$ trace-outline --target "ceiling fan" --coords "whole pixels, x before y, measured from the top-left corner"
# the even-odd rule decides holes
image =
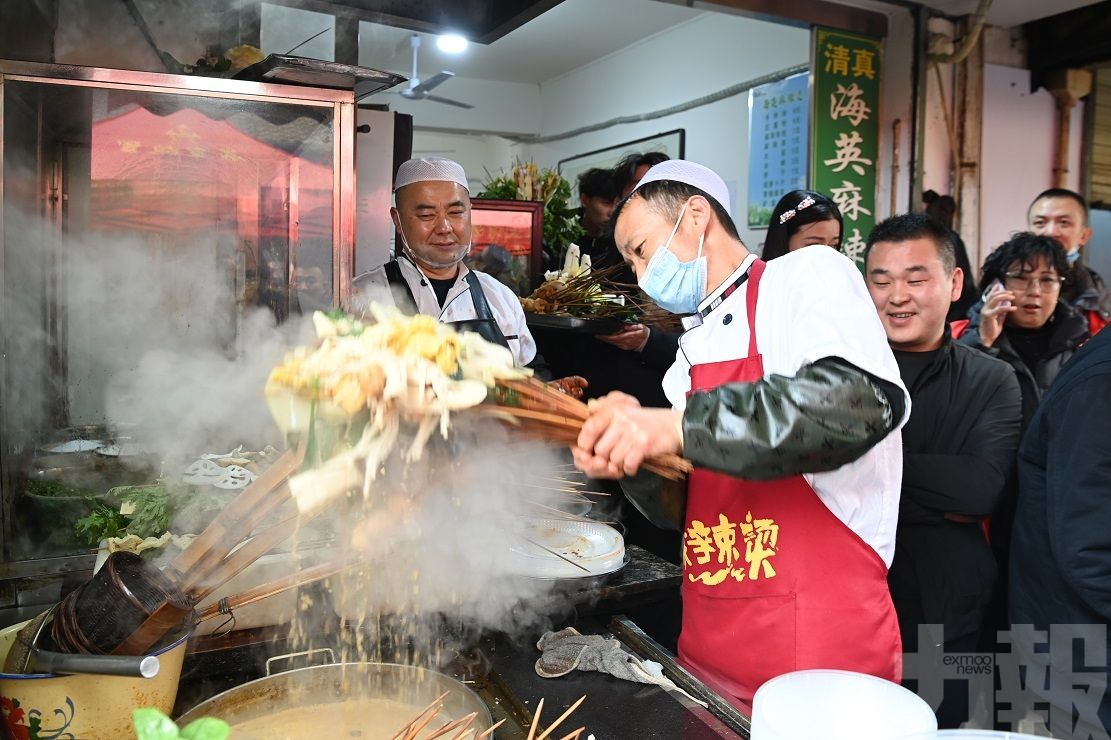
[[[412,75],[407,89],[400,91],[400,95],[409,100],[427,100],[471,110],[474,106],[463,102],[431,94],[432,90],[444,82],[454,77],[454,73],[447,71],[442,71],[423,81],[418,77],[418,54],[421,43],[420,35],[413,34],[409,39],[412,50]]]

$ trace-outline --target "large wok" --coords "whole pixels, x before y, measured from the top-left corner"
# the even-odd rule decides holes
[[[457,680],[440,673],[417,667],[385,663],[338,663],[292,670],[252,681],[214,696],[185,713],[177,721],[181,727],[200,717],[217,717],[229,723],[235,729],[237,725],[272,716],[281,711],[304,709],[306,714],[315,717],[315,731],[310,740],[326,737],[357,737],[373,740],[380,737],[389,740],[402,726],[376,733],[369,730],[376,700],[387,699],[411,706],[410,718],[446,691],[442,710],[430,728],[477,711],[478,716],[473,726],[476,735],[489,728],[492,722],[489,711],[476,694]],[[361,713],[366,720],[350,726],[337,727],[332,720],[343,714],[328,707],[350,706],[347,701],[365,704],[366,711]],[[289,737],[298,740],[300,736],[289,733],[287,724],[280,728],[275,727],[267,738]]]

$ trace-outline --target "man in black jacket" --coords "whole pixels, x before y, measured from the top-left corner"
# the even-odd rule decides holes
[[[1034,630],[1048,630],[1051,653],[1018,638],[1014,644],[1020,665],[1027,665],[1027,675],[1040,678],[1030,689],[1049,705],[1049,728],[1054,737],[1106,738],[1111,727],[1111,698],[1098,686],[1111,680],[1111,654],[1107,640],[1107,626],[1111,621],[1111,466],[1111,332],[1103,331],[1081,348],[1055,379],[1027,430],[1018,457],[1020,487],[1013,533],[1010,615],[1013,625],[1033,625]],[[1086,655],[1079,654],[1079,645],[1065,642],[1068,629],[1086,636]],[[1098,689],[1092,695],[1077,694],[1074,684]],[[1071,727],[1074,712],[1079,712],[1079,727]]]
[[[928,216],[910,213],[885,220],[872,231],[865,255],[867,283],[912,400],[912,414],[903,431],[904,466],[895,556],[888,578],[906,652],[917,650],[920,625],[930,625],[929,638],[947,653],[973,651],[977,647],[981,624],[996,576],[996,564],[981,527],[981,520],[993,512],[1013,465],[1019,437],[1021,399],[1016,375],[1007,364],[952,341],[946,319],[951,302],[960,297],[963,277],[948,230]],[[938,714],[941,726],[957,726],[968,717],[962,691],[947,692]]]

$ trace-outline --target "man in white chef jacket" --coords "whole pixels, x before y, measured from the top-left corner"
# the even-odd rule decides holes
[[[472,245],[471,208],[468,183],[464,169],[456,162],[440,158],[409,159],[400,166],[395,181],[395,203],[390,212],[397,231],[398,250],[394,259],[382,266],[357,277],[353,284],[352,310],[364,312],[371,302],[392,302],[404,311],[432,316],[461,330],[475,331],[490,341],[508,347],[519,366],[533,367],[542,377],[544,370],[518,298],[509,288],[485,273],[470,270],[463,262]]]

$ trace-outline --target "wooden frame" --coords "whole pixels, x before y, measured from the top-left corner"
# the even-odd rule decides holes
[[[577,181],[578,175],[589,169],[600,167],[605,168],[612,168],[625,156],[633,152],[642,152],[659,151],[665,153],[670,159],[682,159],[685,154],[685,129],[680,128],[573,156],[559,161],[557,167],[560,175],[570,182],[574,202],[578,203]]]
[[[491,274],[509,287],[520,296],[528,296],[542,279],[542,236],[543,202],[509,200],[471,199],[472,248],[466,260],[468,266]],[[486,248],[497,245],[508,251],[510,256],[508,266],[502,260],[486,255]]]

